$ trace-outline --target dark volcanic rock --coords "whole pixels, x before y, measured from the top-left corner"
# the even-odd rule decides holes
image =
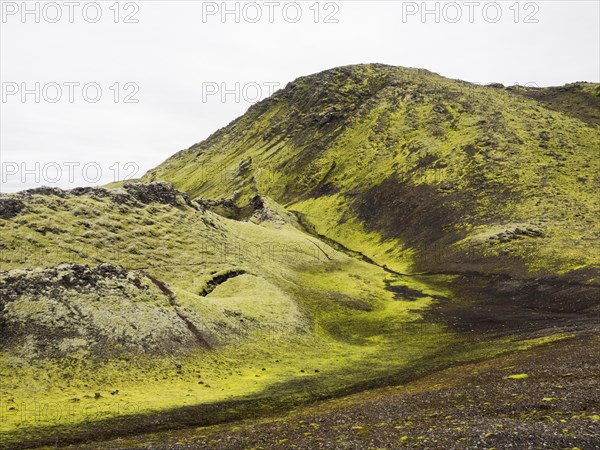
[[[108,189],[101,187],[78,187],[71,190],[63,190],[59,188],[43,187],[31,189],[0,197],[0,218],[7,219],[13,217],[24,209],[26,201],[32,200],[36,196],[54,196],[62,198],[88,196],[95,199],[108,198],[115,203],[136,206],[143,204],[159,203],[179,207],[185,206],[196,207],[191,201],[187,194],[174,188],[172,184],[167,182],[153,182],[148,184],[140,183],[127,183],[121,188]]]
[[[33,195],[45,195],[47,196],[52,195],[63,198],[67,198],[67,191],[63,190],[59,188],[43,186],[42,187],[34,188],[24,191],[25,196],[30,198],[32,194]]]
[[[174,206],[180,206],[182,201],[189,206],[193,206],[187,194],[175,189],[171,183],[163,182],[153,182],[149,184],[138,183],[124,184],[124,190],[130,195],[137,200],[144,204],[159,203],[168,204]]]
[[[14,217],[20,213],[25,208],[25,204],[21,201],[15,198],[9,198],[0,198],[0,219],[10,219]]]

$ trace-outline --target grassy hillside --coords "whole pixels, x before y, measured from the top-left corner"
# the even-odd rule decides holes
[[[426,71],[366,64],[336,69],[296,80],[205,141],[177,154],[135,183],[117,183],[105,188],[39,189],[0,195],[0,448],[21,448],[102,439],[145,431],[204,425],[271,414],[311,401],[384,385],[401,383],[448,366],[558,341],[574,333],[598,332],[599,219],[598,85],[584,83],[549,89],[483,87],[444,78]]]
[[[598,113],[600,109],[600,84],[580,83],[560,88],[506,88],[496,85],[480,86],[445,78],[424,70],[375,65],[360,65],[339,68],[297,79],[206,140],[180,152],[146,174],[143,180],[168,180],[194,197],[211,198],[230,197],[242,206],[257,192],[268,196],[302,215],[317,232],[396,270],[404,272],[489,272],[523,276],[558,275],[585,282],[598,280],[600,171]]]
[[[6,448],[20,448],[57,439],[67,442],[133,432],[207,423],[253,416],[353,390],[407,378],[455,363],[552,341],[563,336],[542,322],[533,335],[518,329],[479,334],[463,333],[440,318],[423,315],[435,303],[454,304],[448,277],[419,278],[399,276],[337,250],[298,229],[298,221],[268,198],[254,198],[251,208],[236,209],[228,202],[197,202],[163,182],[148,185],[129,184],[117,189],[82,188],[70,191],[42,188],[0,197],[1,266],[0,275],[0,442]],[[217,209],[237,217],[230,220],[211,211]]]
[[[263,398],[257,405],[291,404],[410,368],[429,355],[465,353],[464,349],[448,350],[464,338],[438,324],[420,321],[420,312],[444,293],[417,280],[399,280],[380,268],[348,256],[297,229],[296,219],[265,198],[255,200],[245,219],[230,220],[209,210],[218,204],[193,201],[163,182],[149,185],[130,184],[118,189],[83,188],[70,191],[42,188],[0,197],[1,268],[0,273],[0,433],[2,445],[17,447],[59,436],[75,438],[94,433],[124,432],[156,420],[157,415],[184,407]],[[167,426],[199,419],[185,412],[177,418],[158,419]],[[204,418],[214,422],[244,410],[234,407],[225,414],[219,409]],[[519,344],[505,339],[498,342],[494,351],[503,351]],[[411,293],[406,300],[389,289],[390,285]],[[489,350],[482,344],[468,350],[476,356]],[[424,367],[442,363],[434,357]],[[131,417],[132,422],[114,420]]]

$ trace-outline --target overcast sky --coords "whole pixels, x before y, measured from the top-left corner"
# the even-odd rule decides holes
[[[382,1],[297,2],[215,2],[157,0],[129,2],[75,2],[28,2],[25,16],[21,2],[2,1],[0,75],[2,86],[0,129],[3,193],[41,185],[66,187],[106,183],[117,177],[139,176],[177,151],[200,141],[244,112],[253,102],[297,77],[341,65],[375,62],[428,69],[445,76],[480,83],[558,85],[575,81],[600,81],[600,10],[598,1],[478,2],[427,2],[425,14],[422,2]],[[229,91],[223,99],[223,87]]]

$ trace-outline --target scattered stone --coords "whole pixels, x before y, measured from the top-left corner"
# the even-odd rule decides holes
[[[545,237],[544,232],[538,228],[528,227],[524,229],[521,227],[517,227],[513,229],[508,229],[495,235],[488,238],[488,240],[492,241],[497,240],[502,243],[506,243],[512,240],[517,240],[522,239],[526,237],[541,238]]]

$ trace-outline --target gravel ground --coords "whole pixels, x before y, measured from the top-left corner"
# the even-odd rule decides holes
[[[401,386],[378,389],[297,409],[284,417],[241,422],[210,427],[153,434],[111,441],[82,448],[144,448],[157,450],[180,449],[348,449],[424,448],[429,449],[600,449],[600,340],[597,333],[589,333],[565,341],[481,362],[454,367]]]

